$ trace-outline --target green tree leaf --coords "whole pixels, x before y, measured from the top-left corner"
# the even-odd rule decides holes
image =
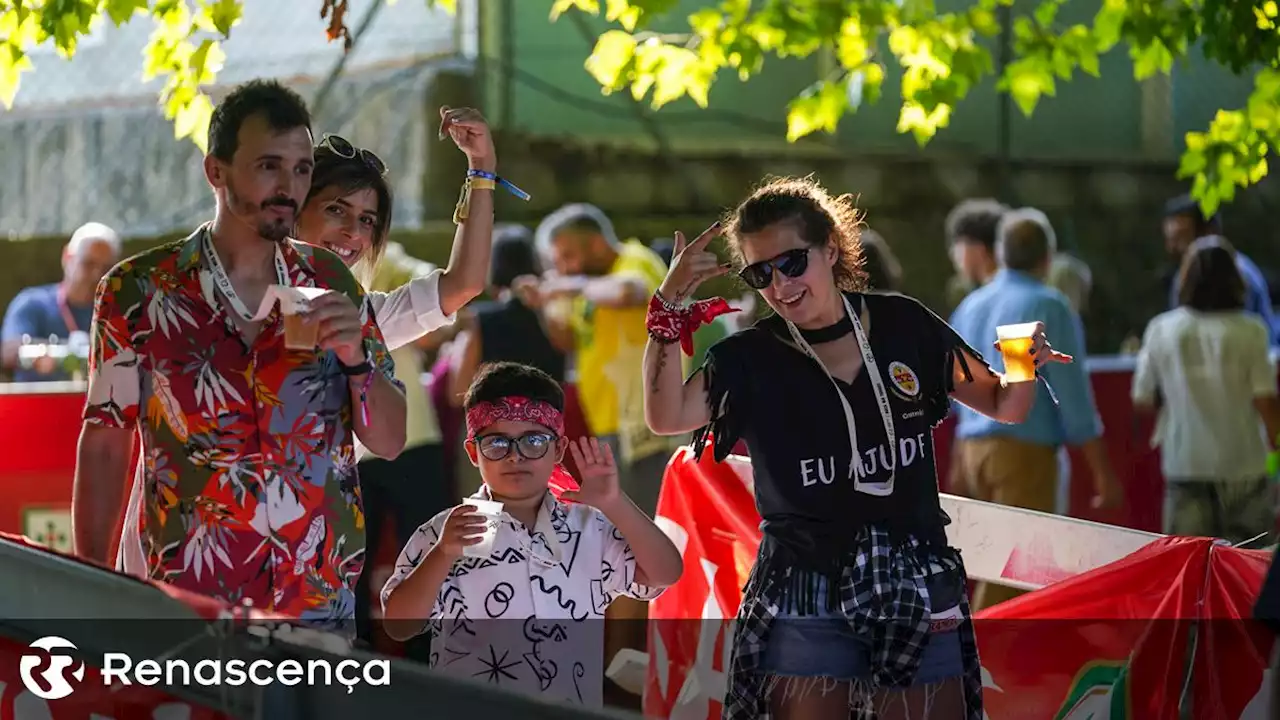
[[[105,0],[104,9],[108,17],[115,25],[119,26],[124,24],[133,18],[135,14],[146,11],[148,7],[147,0]]]
[[[634,36],[624,31],[614,30],[601,35],[597,40],[594,50],[586,62],[585,68],[607,93],[612,92],[625,86],[632,81],[636,50],[638,45]]]
[[[613,44],[596,44],[606,72],[592,71],[606,93],[628,84],[636,97],[644,97],[659,84],[658,75],[667,73],[654,100],[659,107],[680,92],[675,72],[697,72],[697,82],[684,80],[685,94],[693,87],[709,91],[719,69],[735,69],[741,81],[749,81],[770,58],[805,57],[820,51],[830,52],[847,75],[845,80],[802,87],[788,109],[788,138],[793,141],[819,130],[832,133],[842,116],[877,98],[887,61],[896,61],[901,71],[902,91],[898,131],[913,134],[922,145],[948,124],[953,109],[978,84],[995,73],[993,59],[980,38],[995,38],[1001,30],[996,11],[1002,6],[1014,12],[1013,56],[996,83],[1025,114],[1032,114],[1043,96],[1055,96],[1058,82],[1072,80],[1078,71],[1097,77],[1101,72],[1100,56],[1123,45],[1133,61],[1136,80],[1171,71],[1174,61],[1187,56],[1193,46],[1239,75],[1258,73],[1258,84],[1247,108],[1220,113],[1205,132],[1189,134],[1179,174],[1193,179],[1193,194],[1208,207],[1229,200],[1238,188],[1253,183],[1266,174],[1265,149],[1277,146],[1280,120],[1273,110],[1275,92],[1264,85],[1280,66],[1280,4],[1275,0],[1170,0],[1163,2],[1104,0],[1090,23],[1065,24],[1061,10],[1068,0],[1041,0],[1028,11],[1007,0],[976,0],[963,12],[939,13],[934,0],[721,0],[688,16],[688,37],[663,36],[661,49],[641,39],[634,55],[646,60],[625,65]],[[606,14],[629,29],[623,4],[647,18],[670,10],[673,0],[609,0]],[[556,0],[554,15],[569,7],[599,15],[601,4],[592,0]],[[861,77],[863,102],[849,104],[847,93],[837,92],[851,77]],[[696,52],[698,64],[673,50]],[[882,53],[887,45],[893,60]]]
[[[842,117],[849,105],[847,79],[838,82],[824,81],[816,83],[808,88],[788,105],[787,127],[787,139],[793,142],[816,131],[834,133]]]

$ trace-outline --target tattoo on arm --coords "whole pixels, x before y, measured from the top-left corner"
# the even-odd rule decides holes
[[[666,354],[667,346],[659,344],[658,353],[651,385],[652,394],[656,395],[660,393],[661,388],[660,381],[666,362]]]

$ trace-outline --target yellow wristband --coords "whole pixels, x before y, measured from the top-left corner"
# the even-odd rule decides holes
[[[454,219],[455,224],[461,224],[466,220],[469,214],[470,194],[473,189],[484,190],[493,190],[497,187],[495,181],[486,178],[468,177],[463,183],[458,203],[455,208]]]

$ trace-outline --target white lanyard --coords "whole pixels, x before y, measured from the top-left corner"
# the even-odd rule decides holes
[[[203,252],[208,261],[210,270],[217,288],[227,300],[234,311],[246,322],[256,322],[261,319],[249,310],[239,297],[230,280],[211,240],[211,233],[206,227],[202,237]],[[278,284],[286,286],[290,284],[288,280],[288,271],[280,247],[276,243],[274,259]]]
[[[855,491],[877,496],[887,496],[893,493],[897,459],[896,436],[890,402],[867,336],[859,317],[854,311],[847,297],[842,294],[843,304],[852,324],[854,333],[862,352],[864,370],[868,373],[884,425],[888,445],[889,467],[889,479],[883,482],[864,482],[854,471],[862,466],[853,411],[845,393],[795,325],[788,320],[786,324],[794,340],[824,371],[835,388],[844,412],[852,456],[849,468],[849,477],[854,480]]]

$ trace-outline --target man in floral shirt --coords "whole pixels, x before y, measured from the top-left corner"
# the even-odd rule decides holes
[[[204,170],[216,198],[216,218],[188,237],[126,260],[111,271],[97,288],[88,396],[79,448],[73,504],[73,533],[78,554],[106,563],[123,511],[135,429],[141,437],[144,504],[140,525],[148,576],[188,590],[297,617],[319,626],[351,629],[356,584],[364,561],[364,523],[353,445],[356,437],[381,457],[396,457],[405,443],[405,395],[360,286],[336,254],[288,238],[310,185],[313,160],[309,113],[301,97],[273,82],[252,82],[233,91],[213,113]],[[256,312],[270,285],[329,289],[310,303],[307,316],[319,326],[316,351],[287,350],[278,305],[262,318]]]

